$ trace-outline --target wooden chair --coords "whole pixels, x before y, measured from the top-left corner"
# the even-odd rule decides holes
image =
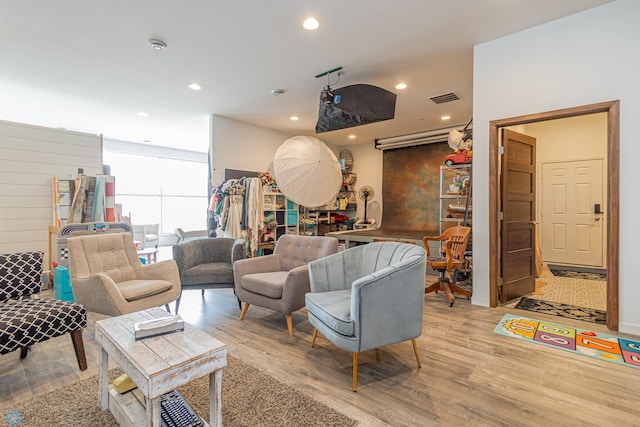
[[[466,266],[465,254],[471,229],[470,227],[459,226],[446,229],[440,236],[434,237],[427,236],[423,238],[423,243],[427,252],[427,266],[435,270],[439,271],[440,275],[438,281],[425,288],[425,293],[436,292],[440,290],[445,292],[451,307],[454,305],[455,299],[453,291],[469,297],[473,296],[471,291],[462,288],[456,284],[459,271]],[[444,254],[437,256],[431,256],[429,245],[429,241],[445,241]],[[451,279],[447,278],[447,272],[451,277]]]

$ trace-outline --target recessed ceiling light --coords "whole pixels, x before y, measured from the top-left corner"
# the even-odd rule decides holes
[[[189,88],[192,90],[196,90],[195,91],[203,89],[202,88],[202,86],[200,84],[196,83],[191,83],[193,84],[189,84],[188,87]]]
[[[309,31],[315,30],[320,27],[319,26],[319,21],[312,17],[308,17],[303,23],[303,27],[307,30],[311,30]]]
[[[285,93],[286,92],[282,89],[274,89],[270,92],[275,96],[279,96]]]
[[[403,89],[404,89],[408,86],[404,83],[400,83],[396,85],[395,88],[400,90]]]
[[[152,39],[148,41],[152,49],[159,51],[162,51],[166,49],[167,47],[166,43],[160,40],[156,39]]]
[[[138,112],[137,115],[143,117],[148,117],[149,115],[148,113],[144,112]]]
[[[347,138],[351,139],[355,139],[356,137],[356,135],[352,134],[347,136],[349,137]]]
[[[450,120],[451,118],[451,116],[447,115],[445,115],[441,117],[441,120],[446,121],[446,120]]]
[[[290,120],[295,121],[299,120],[299,117],[297,116],[292,116],[291,115]]]

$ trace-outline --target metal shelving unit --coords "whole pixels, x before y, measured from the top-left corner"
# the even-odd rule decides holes
[[[444,165],[440,165],[440,192],[439,197],[440,205],[439,214],[440,234],[449,227],[460,225],[464,223],[466,217],[468,226],[471,222],[470,216],[471,204],[471,185],[464,186],[464,181],[468,178],[470,185],[472,164],[459,164],[450,166]],[[464,209],[457,209],[454,217],[451,217],[452,213],[448,212],[449,205],[461,206]],[[460,182],[460,186],[455,184]]]

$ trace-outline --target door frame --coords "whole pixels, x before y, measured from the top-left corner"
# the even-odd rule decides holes
[[[618,298],[619,278],[619,184],[620,177],[619,168],[620,161],[619,100],[611,101],[508,118],[490,121],[489,126],[489,171],[497,171],[499,164],[499,133],[501,128],[531,123],[598,113],[607,112],[607,190],[607,217],[606,221],[607,237],[606,245],[607,261],[607,303],[606,326],[613,331],[617,331],[619,327],[619,302]],[[497,248],[500,242],[498,213],[499,209],[499,179],[497,173],[489,173],[489,244],[491,248]],[[490,307],[498,307],[498,291],[500,254],[490,258],[489,278],[490,282]]]

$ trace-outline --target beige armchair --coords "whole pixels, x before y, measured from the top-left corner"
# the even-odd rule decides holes
[[[338,242],[336,238],[294,235],[285,234],[278,239],[273,254],[241,260],[234,261],[234,278],[238,299],[245,303],[239,320],[243,320],[251,304],[271,309],[285,314],[289,335],[293,336],[292,313],[305,306],[305,294],[310,291],[308,267],[309,262],[328,256],[337,252]]]
[[[119,315],[164,305],[174,301],[180,296],[181,289],[179,272],[175,261],[171,260],[145,265],[141,263],[136,252],[132,237],[129,233],[105,233],[68,238],[69,258],[69,270],[73,292],[76,302],[82,304],[90,311],[111,315]]]

